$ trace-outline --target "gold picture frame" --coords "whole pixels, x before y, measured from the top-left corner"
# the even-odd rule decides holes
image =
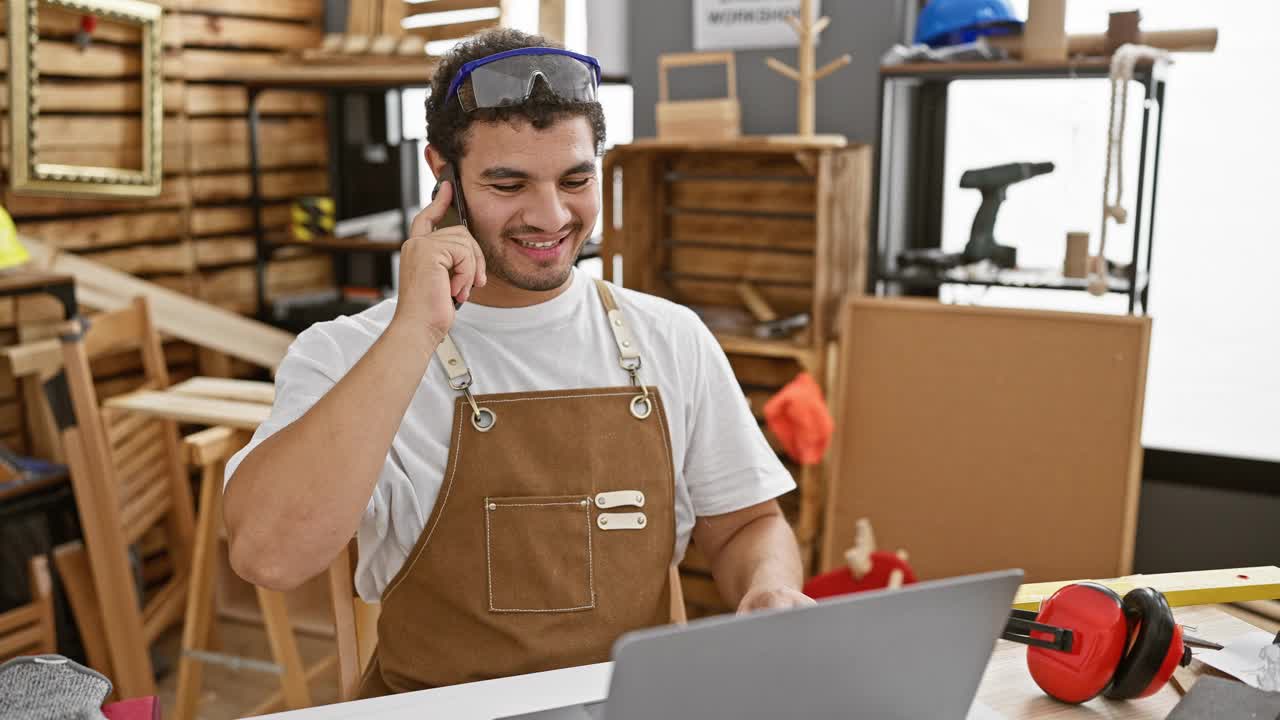
[[[134,0],[11,0],[8,4],[10,157],[9,166],[9,188],[17,193],[104,197],[154,197],[160,195],[163,170],[162,160],[163,92],[161,22],[162,8],[156,4]],[[39,73],[36,63],[38,43],[38,7],[43,4],[119,22],[139,25],[141,30],[142,153],[140,169],[88,166],[39,162],[37,150],[39,103]]]

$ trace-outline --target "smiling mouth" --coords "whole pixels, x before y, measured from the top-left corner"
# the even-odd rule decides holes
[[[554,240],[537,242],[528,241],[513,237],[512,240],[523,247],[533,249],[551,249],[567,239],[572,233],[572,231],[567,231]]]

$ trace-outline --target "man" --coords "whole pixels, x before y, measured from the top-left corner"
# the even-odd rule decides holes
[[[593,280],[573,266],[592,229],[601,202],[595,162],[605,136],[595,59],[548,47],[542,38],[500,29],[458,46],[438,67],[428,103],[428,161],[436,177],[453,177],[414,221],[401,255],[398,296],[357,315],[315,325],[298,337],[278,370],[273,414],[227,468],[225,515],[234,570],[257,585],[288,590],[323,570],[354,533],[361,549],[355,580],[362,598],[381,603],[378,650],[362,682],[361,694],[369,696],[606,660],[618,634],[669,621],[668,567],[682,556],[691,537],[710,561],[721,593],[742,612],[811,603],[802,593],[798,547],[774,499],[795,485],[766,443],[713,336],[688,308]],[[439,227],[460,188],[466,225]]]

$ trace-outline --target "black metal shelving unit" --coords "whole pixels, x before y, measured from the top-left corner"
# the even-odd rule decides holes
[[[941,285],[956,284],[1064,290],[1086,290],[1086,282],[1048,269],[1019,269],[976,275],[961,270],[935,274],[897,268],[894,259],[904,249],[941,247],[942,204],[945,168],[948,88],[953,81],[1037,79],[1041,80],[1108,79],[1110,64],[1105,58],[1055,63],[1031,63],[1004,61],[908,64],[882,67],[880,72],[871,224],[874,234],[869,252],[868,285],[877,295],[936,294]],[[1125,278],[1109,277],[1108,292],[1128,296],[1128,313],[1147,313],[1154,231],[1154,219],[1166,86],[1163,64],[1146,62],[1136,66],[1133,78],[1144,90],[1135,209],[1132,220],[1132,259]]]

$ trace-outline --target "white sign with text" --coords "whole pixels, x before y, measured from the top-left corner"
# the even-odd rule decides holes
[[[799,15],[801,0],[693,0],[694,49],[698,51],[735,49],[797,47],[800,38],[784,18],[789,15]],[[813,0],[813,22],[820,16],[820,0]]]

